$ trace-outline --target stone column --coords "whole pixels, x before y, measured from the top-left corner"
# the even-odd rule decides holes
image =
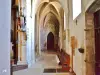
[[[62,48],[62,27],[60,23],[60,27],[59,38],[59,44],[61,50]]]
[[[18,49],[18,64],[17,62],[18,65],[23,64],[27,64],[26,59],[26,42],[24,32],[21,32],[20,30],[19,35],[19,39],[18,46],[19,44]]]
[[[85,33],[86,39],[85,37],[86,45],[86,54],[85,52],[86,56],[85,60],[86,66],[86,75],[95,75],[95,61],[94,63],[95,59],[95,47],[94,49],[95,43],[95,42],[94,38],[95,40],[94,35],[94,15],[91,13],[86,13],[85,18],[86,16],[86,26]]]
[[[38,47],[39,51],[39,55],[41,55],[41,38],[40,34],[41,36],[40,30],[40,26],[38,26],[38,41],[39,49]]]
[[[40,29],[39,31],[40,27],[39,29],[40,25],[39,22],[40,24],[39,17],[37,14],[36,19],[36,32],[37,30],[36,34],[36,38],[37,50],[37,55],[40,55],[41,54],[40,47]]]
[[[18,44],[18,60],[17,65],[19,63],[21,59],[20,50],[21,49],[20,42],[21,38],[20,37],[20,30],[19,29],[20,29],[18,25],[18,30],[17,29],[18,35],[18,42],[17,40]]]

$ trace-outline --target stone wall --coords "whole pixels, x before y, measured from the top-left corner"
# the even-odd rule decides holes
[[[69,37],[67,37],[67,39],[69,38],[69,51],[71,56],[71,60],[73,56],[73,58],[73,61],[70,61],[74,63],[71,63],[71,67],[73,67],[73,69],[76,74],[77,75],[94,75],[94,67],[95,69],[94,60],[95,60],[94,57],[95,57],[94,52],[94,42],[95,44],[94,39],[94,32],[93,27],[94,29],[93,20],[93,14],[89,13],[88,14],[84,12],[89,8],[89,6],[96,0],[91,0],[85,1],[87,0],[82,0],[82,12],[77,16],[75,20],[71,19],[73,18],[72,13],[73,15],[72,4],[72,0],[69,0],[69,31],[68,29],[69,33]],[[77,47],[73,50],[75,50],[75,54],[73,55],[72,53],[73,51],[71,45],[71,37],[74,36],[75,36],[77,40]],[[83,48],[84,49],[84,53],[83,54],[78,51],[79,48]],[[68,36],[68,31],[67,34]]]

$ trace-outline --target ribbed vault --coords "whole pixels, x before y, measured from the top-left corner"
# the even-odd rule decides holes
[[[36,11],[37,16],[37,20],[38,19],[40,23],[42,24],[43,22],[42,23],[40,22],[41,20],[42,19],[44,22],[44,16],[46,16],[49,10],[50,13],[51,11],[57,16],[58,16],[59,19],[61,19],[61,16],[62,18],[60,11],[61,13],[61,7],[63,9],[60,4],[58,0],[41,0],[39,4],[38,3],[37,13]],[[41,17],[42,17],[42,18],[41,18]]]
[[[48,13],[46,17],[44,23],[45,21],[44,26],[44,27],[48,27],[46,26],[50,24],[54,25],[55,33],[57,35],[58,35],[59,29],[59,22],[54,14],[50,12],[51,13]],[[49,25],[49,27],[50,27],[50,26]]]
[[[51,12],[49,12],[46,17],[44,23],[44,28],[47,22],[48,23],[49,21],[49,23],[53,23],[55,25],[59,25],[59,22],[55,15]]]

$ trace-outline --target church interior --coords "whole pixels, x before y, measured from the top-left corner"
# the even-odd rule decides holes
[[[100,45],[100,16],[100,0],[11,0],[11,16],[10,32],[10,71],[11,75],[100,75]]]

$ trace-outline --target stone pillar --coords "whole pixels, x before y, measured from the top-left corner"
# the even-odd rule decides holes
[[[41,54],[40,45],[40,24],[39,17],[40,16],[36,15],[36,30],[37,28],[36,33],[36,38],[37,50],[37,55],[40,55]]]
[[[19,38],[18,43],[18,64],[17,62],[18,65],[23,64],[27,64],[26,59],[26,42],[24,32],[21,32],[21,30],[18,34],[18,40]]]
[[[21,49],[21,46],[20,46],[20,40],[22,40],[20,39],[20,31],[18,30],[18,62],[17,63],[20,62],[21,56],[20,56],[20,49]],[[19,28],[18,28],[19,29]]]
[[[61,50],[62,48],[62,27],[60,23],[60,30],[59,35],[60,39],[59,37],[59,44]]]
[[[22,45],[22,63],[27,64],[26,57],[26,42],[27,41],[23,40]]]
[[[85,18],[86,16],[86,23],[85,36],[86,36],[85,40],[86,44],[85,42],[86,46],[86,54],[85,52],[86,56],[85,61],[86,65],[86,69],[85,72],[86,70],[86,75],[95,75],[95,61],[94,63],[95,59],[95,47],[94,49],[95,43],[95,42],[94,38],[95,40],[94,35],[94,15],[91,13],[86,13]]]
[[[38,42],[39,48],[38,46],[39,54],[40,56],[41,54],[41,38],[40,34],[41,36],[40,30],[40,26],[38,26]]]

